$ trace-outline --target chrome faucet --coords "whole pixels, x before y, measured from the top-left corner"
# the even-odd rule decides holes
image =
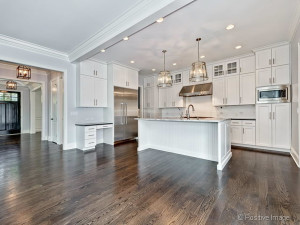
[[[195,111],[194,106],[191,104],[190,104],[187,109],[186,111],[186,115],[187,119],[190,119],[190,110],[189,112],[190,107],[192,107],[192,111]]]

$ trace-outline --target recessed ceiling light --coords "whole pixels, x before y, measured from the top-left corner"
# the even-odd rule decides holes
[[[129,62],[133,64],[136,62],[132,60],[132,61]]]
[[[225,28],[228,30],[234,29],[232,28],[236,27],[232,24],[229,25]]]
[[[203,55],[201,56],[199,57],[201,58],[205,58],[205,56]]]
[[[176,66],[177,64],[178,63],[173,63],[173,66]]]
[[[241,49],[242,47],[243,46],[239,45],[234,48],[236,49]]]
[[[164,18],[162,17],[158,19],[155,21],[158,23],[160,23],[164,21]]]
[[[153,72],[157,70],[156,69],[152,69]]]
[[[102,49],[101,52],[103,53],[107,50],[104,49]]]
[[[127,36],[122,39],[125,41],[129,40],[129,37]]]

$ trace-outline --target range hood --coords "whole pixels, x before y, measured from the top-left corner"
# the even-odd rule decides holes
[[[200,96],[212,95],[212,83],[207,83],[205,84],[200,84],[188,86],[184,86],[181,90],[179,94],[179,96],[187,97]]]

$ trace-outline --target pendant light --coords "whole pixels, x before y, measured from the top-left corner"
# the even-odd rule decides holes
[[[27,80],[31,79],[31,69],[28,67],[23,65],[19,65],[17,68],[17,78],[22,79],[27,79]]]
[[[170,74],[170,72],[165,70],[165,53],[168,51],[164,50],[162,51],[164,55],[164,70],[159,73],[158,80],[158,85],[156,86],[161,87],[168,87],[172,86],[172,80]]]
[[[200,61],[199,52],[199,43],[201,39],[202,38],[197,38],[196,40],[198,43],[198,61],[193,63],[192,66],[192,70],[190,72],[190,81],[193,82],[198,82],[208,80],[206,65],[206,63],[202,61]]]
[[[6,82],[6,89],[9,90],[17,90],[17,83],[14,81],[10,80]]]

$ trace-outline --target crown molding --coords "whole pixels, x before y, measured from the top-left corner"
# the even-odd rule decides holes
[[[69,61],[67,53],[65,53],[58,51],[45,47],[35,44],[21,40],[10,37],[0,34],[0,45],[4,45],[20,49],[29,51],[35,53],[40,54],[51,57],[56,58],[62,60]]]
[[[134,70],[138,72],[141,70],[139,69],[134,67],[128,66],[117,61],[111,61],[107,63],[109,64],[107,65],[116,65],[124,67],[129,69]]]
[[[291,43],[287,41],[283,41],[283,42],[276,43],[268,45],[253,49],[253,52],[256,53],[258,51],[260,51],[272,48],[277,47],[284,45],[288,45]]]
[[[144,0],[139,2],[103,29],[77,47],[69,54],[69,58],[72,63],[77,60],[81,57],[97,48],[108,41],[114,38],[127,30],[131,28],[138,23],[162,9],[168,5],[176,1],[177,0]]]

